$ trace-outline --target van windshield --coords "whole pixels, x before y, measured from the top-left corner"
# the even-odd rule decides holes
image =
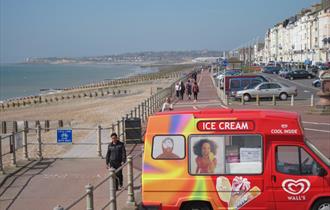
[[[330,166],[330,159],[328,158],[315,147],[309,140],[305,139],[306,145],[321,159],[329,168]]]

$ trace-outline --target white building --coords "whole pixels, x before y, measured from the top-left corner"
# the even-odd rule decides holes
[[[307,9],[302,10],[299,14],[289,18],[269,29],[266,33],[262,47],[254,45],[253,48],[253,52],[248,54],[246,48],[239,50],[240,54],[240,59],[246,62],[249,62],[249,56],[253,56],[251,60],[257,63],[268,63],[269,61],[282,62],[304,62],[307,60],[314,63],[319,62],[329,62],[330,34],[330,0],[323,0],[321,4],[317,4]]]

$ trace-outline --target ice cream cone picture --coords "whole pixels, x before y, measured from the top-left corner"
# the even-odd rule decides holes
[[[221,176],[222,177],[218,177],[216,183],[216,188],[219,196],[221,200],[227,203],[229,203],[232,189],[230,181],[229,182],[228,178]]]
[[[239,209],[249,202],[251,201],[261,194],[260,188],[256,186],[255,186],[250,189],[250,181],[247,180],[247,178],[240,177],[236,176],[233,180],[231,185],[229,179],[227,178],[222,176],[217,178],[216,187],[219,196],[221,200],[227,203],[229,209]]]
[[[215,156],[212,151],[211,153],[210,151],[209,156],[210,161],[213,161],[215,157]]]

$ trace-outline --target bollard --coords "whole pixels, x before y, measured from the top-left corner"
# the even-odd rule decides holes
[[[260,106],[260,99],[259,94],[257,94],[256,99],[257,106]]]
[[[122,141],[125,142],[126,142],[125,135],[125,119],[123,116],[122,119]],[[126,115],[126,120],[127,118],[128,120],[128,115]],[[119,133],[118,135],[120,136]]]
[[[97,153],[98,157],[102,157],[101,141],[101,139],[102,129],[100,125],[98,125],[97,132]]]
[[[61,128],[63,127],[63,120],[58,120],[58,127]]]
[[[93,186],[90,184],[86,185],[85,187],[87,195],[86,200],[86,210],[94,210],[93,197]]]
[[[38,160],[42,160],[43,158],[42,153],[42,149],[41,134],[41,127],[39,124],[37,127],[37,135],[38,147],[37,156]]]
[[[133,118],[133,110],[131,110],[130,113],[131,118]]]
[[[134,117],[137,118],[137,107],[134,107]]]
[[[64,210],[64,208],[62,206],[58,205],[52,209],[55,210]]]
[[[291,95],[291,101],[290,105],[293,106],[294,106],[294,95]]]
[[[276,106],[276,99],[275,95],[273,95],[272,100],[273,106]]]
[[[127,158],[128,166],[128,184],[128,195],[127,204],[131,206],[135,206],[136,205],[134,196],[134,192],[133,173],[133,167],[132,156],[129,155]]]
[[[145,122],[144,117],[144,102],[142,102],[141,107],[141,116],[142,122]]]
[[[7,125],[6,121],[3,121],[1,122],[2,126],[2,133],[5,134],[7,133]]]
[[[115,126],[112,122],[111,126],[111,130],[112,132],[110,133],[114,133],[115,131]]]
[[[18,132],[18,128],[17,121],[13,121],[13,123],[12,132],[17,133]]]
[[[49,120],[45,120],[44,125],[45,125],[45,129],[44,132],[49,132],[50,123]]]
[[[141,118],[141,105],[139,103],[138,108],[138,118]]]
[[[314,105],[314,94],[312,94],[311,97],[311,101],[310,106],[313,107]]]
[[[2,137],[0,134],[0,174],[4,174],[3,166],[2,155]]]
[[[24,126],[23,135],[23,155],[24,159],[28,160],[28,149],[27,140],[27,136],[28,128]]]
[[[110,170],[109,168],[109,179],[110,195],[110,206],[109,204],[110,210],[117,210],[116,199],[116,186],[115,169],[111,168]]]
[[[241,105],[244,105],[245,104],[244,97],[242,94],[241,99]]]
[[[117,134],[120,138],[120,121],[118,119],[117,124]]]
[[[10,137],[10,148],[11,146],[10,150],[12,153],[11,161],[12,165],[16,167],[16,155],[15,140],[15,134],[13,131],[12,134]]]
[[[26,131],[27,134],[29,131],[28,127],[29,129],[29,125],[28,121],[24,121],[24,128]]]

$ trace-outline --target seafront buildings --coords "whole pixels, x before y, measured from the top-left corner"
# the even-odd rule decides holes
[[[321,3],[313,5],[309,8],[301,10],[299,13],[276,24],[272,28],[268,29],[263,40],[254,40],[230,52],[232,55],[240,58],[240,60],[246,63],[267,63],[271,61],[278,62],[310,62],[313,64],[320,62],[329,62],[330,36],[330,0],[322,0]]]

